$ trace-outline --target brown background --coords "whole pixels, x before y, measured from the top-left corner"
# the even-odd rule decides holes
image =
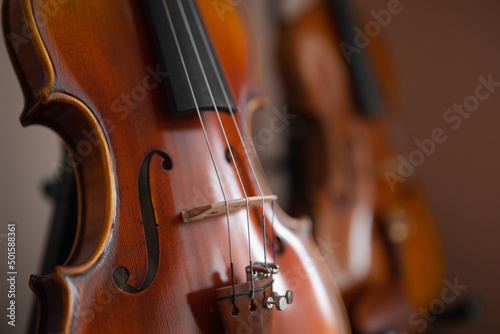
[[[494,81],[500,82],[500,2],[490,0],[470,1],[449,1],[401,0],[402,12],[393,16],[391,22],[381,32],[391,58],[400,99],[406,152],[405,157],[418,147],[412,142],[417,139],[431,138],[432,129],[443,128],[448,138],[444,143],[438,144],[434,153],[416,170],[437,222],[446,264],[446,278],[452,282],[457,277],[459,284],[468,286],[464,294],[476,296],[480,300],[483,309],[481,315],[470,324],[453,327],[442,331],[450,333],[499,333],[500,329],[497,313],[500,308],[500,293],[497,287],[500,277],[499,260],[500,248],[498,240],[500,233],[500,115],[500,87],[467,118],[456,131],[443,121],[443,113],[457,103],[462,103],[469,95],[474,95],[479,76],[488,77],[491,73]],[[266,59],[273,51],[273,36],[268,34],[267,20],[264,8],[267,1],[259,0],[251,4],[262,45],[266,78],[264,83],[275,98],[277,108],[281,110],[280,92],[273,74],[273,64]],[[356,0],[357,15],[361,22],[373,21],[371,10],[379,11],[387,8],[389,0],[376,0],[366,1]],[[301,10],[305,1],[285,0],[287,12],[291,17]],[[279,168],[269,166],[268,171],[277,174],[274,189],[281,189],[284,177]],[[271,161],[279,162],[279,149],[271,145],[264,154]],[[281,147],[278,139],[275,146]]]
[[[500,329],[497,312],[500,308],[498,283],[500,279],[499,259],[500,207],[500,116],[500,88],[487,100],[454,132],[442,119],[444,111],[473,94],[478,82],[477,77],[492,74],[494,80],[500,81],[500,2],[492,0],[453,0],[400,0],[404,10],[393,18],[391,23],[381,31],[390,52],[398,86],[409,152],[416,148],[412,140],[428,138],[433,128],[440,127],[446,130],[448,138],[417,170],[437,221],[446,260],[447,278],[452,281],[456,276],[459,282],[468,286],[466,293],[477,295],[483,305],[482,315],[471,324],[453,329],[449,333],[499,333]],[[33,297],[27,285],[29,273],[37,273],[52,207],[40,192],[42,181],[53,174],[52,163],[59,158],[59,141],[53,133],[40,127],[22,129],[17,118],[23,105],[21,92],[3,45],[0,48],[0,277],[0,310],[5,310],[7,299],[5,282],[6,262],[6,224],[14,221],[17,225],[17,325],[15,329],[6,325],[5,311],[0,312],[0,333],[23,333]],[[272,53],[273,40],[267,29],[269,24],[265,0],[247,0],[261,40],[261,50],[264,60]],[[273,187],[286,195],[286,174],[273,163],[281,156],[283,140],[282,136],[277,136],[263,153],[264,158],[274,157],[267,164]],[[370,11],[386,9],[388,0],[356,1],[359,15],[367,22],[371,20]],[[276,80],[273,76],[273,63],[265,60],[266,85],[279,110],[283,107]],[[293,15],[302,1],[285,0],[289,13]]]
[[[500,88],[454,131],[445,125],[442,118],[445,111],[456,103],[462,103],[466,97],[473,94],[478,83],[477,77],[492,74],[495,81],[500,82],[500,47],[499,43],[500,23],[500,2],[487,0],[471,1],[462,0],[446,1],[402,1],[405,8],[384,31],[394,62],[394,67],[399,88],[407,135],[410,140],[428,138],[435,127],[442,127],[449,136],[447,141],[437,147],[436,151],[418,170],[431,207],[435,215],[442,240],[447,272],[446,277],[451,280],[457,277],[459,282],[468,286],[468,293],[476,295],[482,302],[484,310],[482,316],[473,324],[452,330],[453,333],[500,333],[498,316],[500,292],[497,285],[500,278],[499,258],[500,250],[498,239],[500,235],[500,116]],[[386,1],[366,1],[359,5],[366,18],[369,10],[385,8]],[[413,144],[409,150],[417,148]]]

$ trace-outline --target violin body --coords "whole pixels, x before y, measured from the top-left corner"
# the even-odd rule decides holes
[[[351,75],[340,46],[342,41],[332,21],[331,9],[323,0],[311,6],[302,16],[283,26],[280,49],[280,62],[289,104],[302,119],[297,131],[300,135],[295,144],[298,181],[295,185],[294,215],[310,214],[314,223],[313,232],[318,244],[327,237],[338,246],[334,253],[324,256],[344,297],[354,330],[361,333],[378,333],[385,329],[413,331],[408,317],[419,307],[427,307],[431,301],[439,295],[443,277],[442,263],[437,235],[423,196],[417,185],[411,179],[391,185],[386,176],[388,171],[397,175],[396,152],[385,115],[364,115],[358,110]],[[379,87],[386,105],[394,107],[396,99],[387,58],[374,37],[367,49],[374,66]]]
[[[234,166],[235,162],[247,194],[259,194],[257,183],[264,181],[258,169],[255,178],[251,171],[254,155],[247,159],[233,121],[227,111],[219,114],[225,130],[224,134],[214,109],[201,112],[206,136],[210,139],[214,163],[211,158],[199,117],[195,113],[179,116],[172,115],[172,104],[162,85],[169,76],[159,65],[140,1],[122,0],[99,1],[5,0],[3,9],[4,31],[10,40],[9,50],[25,95],[26,103],[21,119],[22,125],[43,124],[58,132],[72,154],[73,165],[60,165],[60,172],[75,167],[79,201],[79,218],[77,235],[70,257],[49,276],[33,276],[30,283],[39,303],[38,333],[194,333],[251,332],[253,318],[232,316],[233,328],[227,328],[223,319],[232,317],[221,313],[216,300],[216,289],[232,286],[227,219],[222,215],[186,223],[181,220],[181,212],[201,205],[223,201],[213,164],[219,166],[228,199],[240,199],[244,197]],[[230,219],[234,280],[239,285],[248,281],[246,270],[250,251],[255,261],[263,261],[263,245],[267,244],[267,259],[274,258],[269,245],[277,242],[276,261],[280,266],[280,273],[274,276],[274,289],[280,293],[293,290],[293,304],[281,313],[273,309],[272,321],[260,326],[262,333],[312,333],[345,333],[350,330],[340,296],[326,265],[314,252],[310,222],[292,219],[267,203],[261,207],[230,213]],[[234,114],[241,132],[256,109],[263,106],[258,79],[258,67],[252,60],[252,40],[240,7],[225,11],[223,21],[211,1],[197,1],[198,7],[211,39],[237,110]],[[252,306],[247,297],[235,300],[240,309]],[[228,158],[224,135],[233,147],[234,160]],[[263,224],[269,241],[262,236]]]

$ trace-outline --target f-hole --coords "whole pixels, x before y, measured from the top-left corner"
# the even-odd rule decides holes
[[[147,266],[143,281],[138,288],[132,286],[127,283],[130,274],[128,269],[124,267],[116,267],[113,271],[113,280],[117,287],[125,292],[132,293],[138,293],[148,288],[154,279],[158,270],[159,258],[159,245],[157,229],[157,223],[151,198],[149,178],[150,163],[154,153],[163,158],[162,167],[166,170],[172,169],[172,163],[168,155],[160,151],[150,151],[143,159],[139,168],[138,181],[138,188],[141,218],[145,236],[147,255]]]

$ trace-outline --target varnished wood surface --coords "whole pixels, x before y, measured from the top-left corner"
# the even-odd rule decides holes
[[[105,1],[5,0],[4,5],[5,31],[20,34],[23,27],[20,23],[23,18],[32,32],[29,41],[20,52],[10,51],[27,98],[26,109],[21,118],[24,125],[39,123],[49,126],[62,136],[72,152],[77,172],[80,209],[78,235],[71,255],[64,266],[56,268],[53,276],[34,277],[30,283],[40,302],[39,333],[223,333],[222,323],[215,300],[215,289],[230,285],[229,253],[226,221],[224,217],[215,217],[193,224],[181,223],[180,211],[194,207],[199,196],[207,204],[222,201],[197,115],[175,118],[171,116],[166,95],[160,83],[161,77],[154,74],[157,66],[139,1]],[[349,329],[337,288],[321,258],[314,255],[315,248],[307,222],[292,221],[277,208],[275,227],[283,248],[276,258],[282,272],[275,278],[274,290],[283,293],[288,289],[294,290],[295,301],[285,312],[274,312],[273,333],[347,333]],[[238,18],[236,10],[225,12],[223,21],[209,1],[198,1],[203,16],[238,108],[237,117],[242,129],[247,107],[258,94],[258,84],[253,84],[259,70],[250,65],[253,55],[245,19]],[[139,288],[147,270],[147,254],[138,197],[138,171],[144,157],[153,150],[166,153],[172,161],[172,169],[164,170],[160,156],[153,155],[149,171],[149,186],[158,229],[159,263],[156,276],[149,287],[138,293],[125,293],[114,284],[112,276],[114,268],[121,266],[128,268],[130,275],[127,284]],[[226,193],[230,199],[242,199],[242,191],[231,162],[226,159],[226,146],[214,112],[203,112],[203,119],[216,161],[227,181]],[[230,215],[236,283],[245,282],[245,267],[248,263],[248,244],[245,212]],[[235,144],[235,154],[245,187],[252,196],[260,195],[229,115],[220,114],[230,142]],[[262,260],[261,213],[256,208],[250,212],[253,261]],[[123,94],[131,95],[148,87],[147,93],[129,103],[123,101]],[[265,209],[266,221],[271,222],[272,215],[269,204]],[[269,223],[266,227],[268,236],[272,235]],[[268,247],[268,259],[272,258]]]

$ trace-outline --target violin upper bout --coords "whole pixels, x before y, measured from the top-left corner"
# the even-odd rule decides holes
[[[43,24],[58,10],[50,0],[40,1],[20,0],[5,0],[2,7],[3,31],[7,41],[8,50],[25,97],[25,107],[20,119],[23,125],[42,124],[51,128],[62,137],[70,150],[72,161],[55,162],[55,175],[60,178],[61,174],[75,169],[75,173],[79,195],[80,219],[79,223],[77,241],[67,262],[74,267],[63,267],[60,271],[67,274],[87,268],[96,261],[104,246],[109,235],[114,213],[115,195],[109,146],[102,125],[94,114],[83,101],[57,88],[53,57],[49,54],[47,41],[42,39],[41,28],[47,33],[50,24]],[[93,198],[102,198],[102,202],[90,210],[83,203],[91,202]],[[84,152],[83,147],[89,140],[84,133],[92,133],[92,148]],[[97,217],[102,217],[99,221],[101,226],[91,226],[88,222]],[[90,182],[97,177],[103,182]],[[94,174],[82,172],[89,169]],[[86,247],[78,247],[86,241]],[[66,6],[61,1],[59,6]]]
[[[48,97],[48,89],[47,89],[51,71],[50,61],[47,63],[48,57],[43,56],[46,52],[40,40],[29,1],[4,0],[2,7],[2,18],[3,32],[10,58],[14,66],[15,71],[21,85],[25,99],[25,104],[24,111],[21,117],[22,125],[27,125],[31,123],[28,119],[30,114],[33,114],[43,100],[47,101]]]

